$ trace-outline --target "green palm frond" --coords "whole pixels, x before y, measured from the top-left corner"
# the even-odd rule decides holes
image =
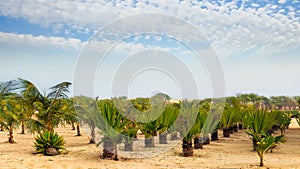
[[[66,98],[69,96],[67,95],[70,91],[69,88],[71,85],[71,83],[69,82],[64,82],[60,83],[50,88],[50,92],[48,93],[47,97],[54,99],[62,98]]]
[[[200,100],[194,100],[190,101],[188,100],[184,100],[181,102],[181,106],[180,113],[177,119],[176,120],[179,125],[178,128],[179,133],[183,136],[183,139],[187,141],[191,140],[194,136],[196,134],[199,132],[198,127],[194,127],[195,125],[195,123],[199,114],[199,108]]]
[[[12,80],[5,82],[1,82],[0,85],[0,97],[3,96],[4,96],[14,93],[18,88],[18,81],[16,80]]]
[[[274,114],[274,113],[262,110],[250,109],[245,115],[243,120],[243,124],[245,124],[247,128],[246,133],[251,136],[256,140],[258,140],[261,136],[269,131],[275,123]]]
[[[57,150],[58,151],[65,148],[64,147],[65,142],[63,137],[58,135],[57,133],[52,133],[54,132],[45,131],[47,132],[42,133],[35,137],[34,147],[35,147],[37,153],[41,153],[45,155],[48,148],[53,148]]]

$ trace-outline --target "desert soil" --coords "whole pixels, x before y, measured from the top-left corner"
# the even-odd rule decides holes
[[[208,145],[205,145],[203,149],[199,150],[194,150],[194,157],[180,157],[181,145],[174,142],[169,141],[171,149],[166,152],[160,152],[163,148],[156,142],[156,148],[150,150],[158,155],[151,158],[129,158],[121,157],[120,161],[106,160],[100,159],[102,149],[88,143],[88,136],[82,131],[83,136],[75,136],[77,131],[71,130],[69,126],[58,128],[56,131],[65,138],[67,153],[56,156],[44,156],[40,154],[36,154],[33,145],[34,135],[30,134],[21,135],[18,128],[14,134],[16,143],[12,144],[6,143],[7,139],[7,132],[0,131],[0,168],[4,169],[17,168],[46,168],[50,169],[55,168],[89,169],[98,168],[117,169],[124,168],[137,169],[174,168],[259,168],[259,159],[256,152],[252,152],[252,142],[242,129],[231,135],[230,138],[223,138],[221,130],[219,133],[219,141],[212,142]],[[289,128],[285,134],[287,142],[278,146],[273,153],[267,153],[264,160],[265,168],[300,168],[300,128],[294,118]],[[140,151],[144,150],[141,137],[135,144],[135,151]],[[120,145],[120,152],[122,155],[122,145]]]

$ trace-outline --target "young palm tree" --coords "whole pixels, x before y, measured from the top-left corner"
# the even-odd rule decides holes
[[[281,132],[281,135],[283,135],[285,131],[286,127],[287,129],[291,121],[291,115],[287,112],[277,111],[273,111],[273,112],[275,115],[276,124],[279,128]]]
[[[280,142],[285,142],[284,137],[284,135],[274,136],[276,137],[269,135],[263,135],[263,137],[259,138],[261,139],[257,141],[257,150],[256,150],[260,159],[260,166],[264,166],[263,160],[264,158],[264,153],[273,148]]]
[[[164,110],[162,114],[158,119],[158,120],[160,124],[159,131],[158,129],[159,135],[159,143],[162,144],[167,144],[167,134],[169,133],[168,129],[173,125],[178,116],[179,112],[179,108],[177,104],[178,103],[170,103],[168,104],[167,104],[165,109]]]
[[[162,128],[164,127],[161,123],[159,118],[161,115],[166,105],[166,100],[162,97],[158,96],[154,96],[154,97],[146,99],[136,98],[137,101],[133,101],[134,105],[134,107],[140,112],[134,112],[134,114],[136,114],[134,121],[138,121],[138,127],[144,135],[145,137],[145,147],[146,147],[150,148],[155,146],[154,143],[154,136],[157,136],[157,132]]]
[[[122,133],[122,138],[124,142],[125,151],[132,151],[133,149],[133,142],[138,131],[137,125],[134,122],[130,121],[125,127],[124,131]]]
[[[178,134],[178,126],[176,126],[177,124],[175,122],[178,117],[180,111],[181,105],[180,103],[172,103],[170,106],[172,110],[171,114],[172,114],[170,121],[170,125],[167,130],[167,133],[170,133],[171,137],[171,140],[177,140],[179,139]]]
[[[178,129],[182,137],[183,137],[182,142],[182,154],[184,157],[193,156],[193,150],[192,141],[194,136],[199,132],[198,125],[196,122],[197,117],[199,114],[199,105],[200,101],[196,100],[190,101],[186,100],[182,100],[181,107],[179,116],[176,120],[180,125]]]
[[[192,129],[190,130],[195,131],[194,142],[194,148],[197,149],[202,148],[202,146],[204,143],[204,142],[208,143],[209,141],[208,135],[208,131],[204,131],[202,130],[204,126],[207,116],[208,115],[207,112],[199,111],[199,112],[196,119],[195,123],[192,128]],[[201,132],[203,137],[199,137],[201,136]]]
[[[257,110],[256,108],[252,108],[246,113],[243,120],[243,124],[245,124],[247,128],[247,130],[245,130],[246,134],[250,135],[252,137],[253,141],[253,151],[256,151],[257,147],[257,145],[256,143],[261,140],[272,127],[275,123],[274,113],[265,111],[263,110]]]
[[[111,100],[105,99],[107,100],[100,100],[97,102],[99,110],[100,110],[95,117],[96,123],[97,128],[100,130],[100,134],[103,136],[102,141],[96,145],[100,145],[102,142],[103,144],[103,151],[102,158],[112,158],[114,155],[114,160],[118,160],[117,145],[120,139],[121,135],[121,133],[125,130],[125,126],[130,122],[122,116],[114,105],[113,101]]]
[[[230,105],[226,104],[221,118],[221,125],[223,129],[223,136],[226,137],[230,137],[230,128],[233,124],[234,123],[236,118],[236,114],[235,112],[236,110],[232,107]]]

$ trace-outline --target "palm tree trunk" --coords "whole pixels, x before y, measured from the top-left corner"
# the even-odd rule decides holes
[[[203,137],[203,145],[211,144],[210,143],[210,141],[208,135],[204,136]]]
[[[52,113],[50,112],[48,117],[49,117],[46,128],[48,132],[49,131],[53,131],[52,122]]]
[[[211,141],[217,141],[218,139],[218,129],[215,130],[215,131],[211,133]]]
[[[91,136],[89,144],[95,144],[95,127],[94,125],[91,129]]]
[[[127,142],[124,143],[125,151],[133,151],[133,142],[131,141]]]
[[[223,128],[223,137],[230,137],[230,129],[228,128]]]
[[[177,132],[173,132],[175,133],[171,133],[171,140],[178,140],[179,138]]]
[[[264,166],[263,161],[263,153],[261,151],[260,158],[260,165],[261,167]]]
[[[194,140],[194,149],[202,149],[203,147],[203,138],[201,137],[195,137]]]
[[[187,140],[189,141],[183,140],[182,143],[183,141],[182,148],[182,156],[186,157],[193,156],[193,153],[192,140]]]
[[[145,137],[145,142],[144,140],[145,146],[146,148],[150,148],[155,147],[154,142],[154,137],[150,136],[152,137],[147,138],[149,137]]]
[[[71,124],[72,130],[75,130],[75,126],[73,121]]]
[[[23,121],[21,124],[21,130],[22,128],[21,134],[25,134],[25,123]]]
[[[114,161],[119,161],[118,156],[117,145],[116,143],[114,148],[115,150],[115,154]]]
[[[165,131],[163,134],[162,132],[159,136],[159,144],[167,144],[167,134]]]
[[[80,127],[80,125],[78,123],[76,127],[77,131],[77,136],[81,136]]]
[[[10,143],[14,143],[13,136],[13,128],[14,127],[10,126],[9,131],[9,138],[8,142]]]
[[[111,139],[108,137],[104,137],[103,140],[103,150],[102,159],[104,159],[108,158],[112,159],[114,155],[114,153],[113,153],[115,148],[113,143]]]

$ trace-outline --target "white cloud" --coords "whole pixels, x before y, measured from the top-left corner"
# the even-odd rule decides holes
[[[8,33],[0,32],[0,43],[6,43],[16,45],[25,45],[41,47],[47,47],[52,46],[62,48],[68,48],[78,50],[83,46],[83,42],[80,41],[82,40],[72,38],[52,37],[38,36],[34,36],[30,34],[24,34]]]
[[[105,24],[110,22],[116,19],[131,15],[138,14],[145,12],[159,12],[180,17],[187,20],[200,29],[213,45],[221,56],[240,55],[250,50],[252,50],[261,54],[267,55],[296,46],[300,43],[300,28],[299,17],[294,6],[297,6],[298,1],[294,0],[292,6],[284,7],[280,4],[285,2],[285,0],[278,0],[279,5],[269,4],[264,5],[247,1],[243,1],[239,9],[235,2],[228,2],[222,1],[219,5],[210,1],[201,1],[203,2],[194,1],[190,3],[183,1],[166,0],[164,1],[123,1],[119,0],[110,2],[102,1],[82,1],[78,0],[74,1],[62,0],[50,3],[40,0],[30,0],[17,3],[14,0],[0,1],[0,14],[11,17],[24,18],[30,22],[51,27],[56,31],[61,30],[67,34],[74,30],[81,32],[93,32]],[[127,24],[125,29],[132,30],[132,25],[137,23],[132,22]],[[157,26],[162,30],[166,28],[167,21]],[[146,24],[138,26],[139,30],[150,27]],[[72,45],[69,41],[67,44]],[[61,40],[57,40],[61,44]],[[189,29],[187,27],[182,29]]]
[[[292,4],[286,3],[286,0],[279,0],[278,3],[269,3],[265,5],[256,1],[243,0],[240,8],[235,1],[229,2],[223,1],[216,3],[212,3],[212,1],[194,1],[190,2],[175,0],[154,0],[150,2],[146,0],[136,1],[118,0],[109,2],[102,0],[76,0],[72,1],[66,0],[56,0],[51,2],[43,0],[28,0],[24,1],[4,0],[0,2],[0,15],[12,18],[22,18],[29,22],[51,28],[56,33],[72,34],[74,30],[81,33],[92,33],[106,24],[123,17],[146,12],[157,12],[180,17],[195,25],[209,40],[220,57],[226,74],[229,92],[233,93],[240,90],[241,92],[249,90],[263,92],[264,90],[270,93],[280,91],[285,84],[299,84],[298,74],[300,69],[298,68],[299,62],[298,54],[296,48],[299,52],[300,36],[300,19],[297,6],[300,6],[298,0],[294,0]],[[46,46],[64,48],[69,48],[73,50],[79,50],[86,42],[73,38],[34,36],[30,34],[21,34],[0,32],[0,43],[6,43],[19,45]],[[166,48],[159,46],[146,46],[140,43],[122,42],[114,48],[112,55],[116,53],[125,53],[130,54],[150,48],[170,52],[178,52],[179,49],[170,48]],[[109,39],[110,36],[117,36],[103,31],[103,40],[99,42],[91,42],[97,50],[107,47],[111,47],[114,44]],[[133,25],[135,29],[142,30],[151,26],[146,24],[140,25],[133,21],[126,24],[124,28],[134,33]],[[157,30],[165,30],[171,22],[162,21],[154,28]],[[189,26],[182,27],[182,31],[190,33],[181,36],[185,37],[189,36],[191,37],[195,36],[194,32],[189,32]],[[299,91],[297,87],[292,87],[289,92]],[[289,50],[295,53],[293,58],[288,54]],[[165,40],[158,36],[153,38],[159,41]],[[182,51],[183,55],[189,55],[191,52]],[[280,71],[279,76],[274,78],[274,74],[277,74],[276,70]],[[267,55],[272,55],[277,54],[275,57],[267,58]],[[116,30],[121,29],[116,26]],[[296,83],[290,79],[295,79]],[[142,40],[137,38],[136,41]],[[288,69],[292,66],[293,69]]]
[[[286,0],[278,0],[278,3],[282,4],[286,3]]]

